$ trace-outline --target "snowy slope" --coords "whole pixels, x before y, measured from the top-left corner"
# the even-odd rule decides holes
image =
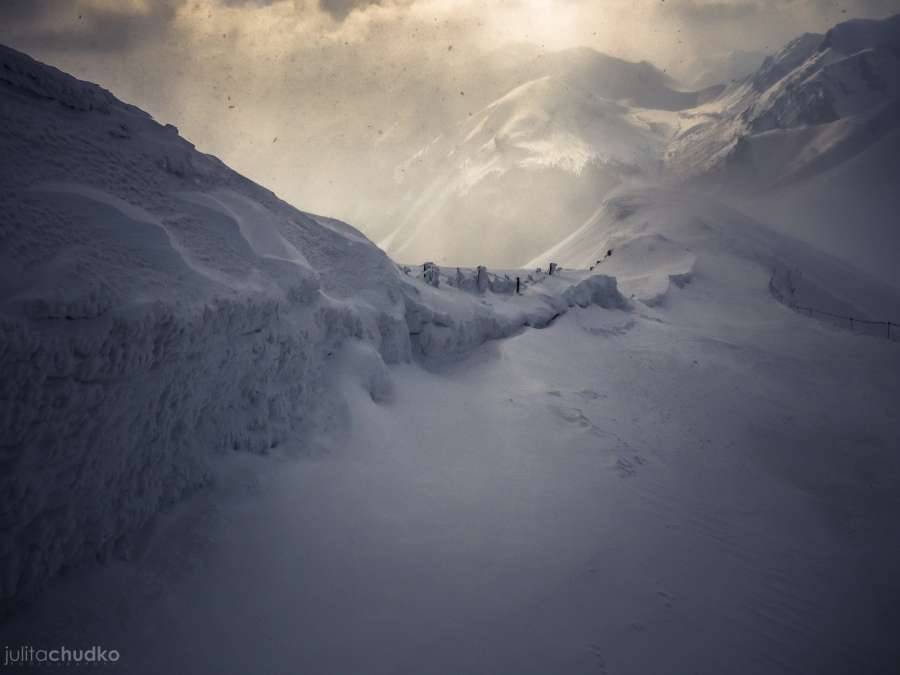
[[[775,298],[837,314],[865,319],[897,321],[900,304],[900,292],[808,244],[779,233],[704,194],[683,190],[648,188],[640,190],[620,190],[610,196],[584,225],[563,241],[529,263],[529,267],[555,261],[566,267],[587,268],[615,277],[622,293],[650,306],[664,304],[672,293],[698,279],[738,295],[770,291]]]
[[[665,120],[671,111],[693,106],[719,90],[704,93],[679,91],[668,77],[647,63],[628,63],[585,48],[543,55],[529,64],[530,78],[442,134],[397,169],[407,192],[395,214],[393,230],[379,242],[394,259],[412,262],[429,259],[440,252],[440,261],[450,264],[516,266],[567,235],[595,210],[599,195],[625,181],[657,180],[668,130]]]
[[[900,15],[879,21],[854,20],[837,25],[825,35],[805,34],[765,61],[757,72],[725,90],[719,98],[680,114],[666,154],[666,172],[675,178],[736,195],[744,209],[769,221],[781,231],[823,248],[900,289],[897,267],[885,254],[885,247],[895,247],[900,236],[895,213],[895,186],[900,180],[900,158],[888,148],[893,147],[900,122]]]
[[[124,536],[207,479],[211,454],[228,448],[265,452],[308,425],[315,415],[320,375],[328,352],[349,335],[364,338],[386,361],[408,358],[409,344],[398,272],[384,255],[356,231],[295,210],[181,139],[173,126],[163,126],[94,85],[84,83],[5,47],[0,50],[0,299],[2,410],[2,600],[26,595],[63,566],[125,545]]]
[[[734,189],[757,190],[798,180],[826,169],[862,151],[897,126],[896,102],[900,91],[900,15],[881,21],[851,21],[837,26],[825,35],[809,34],[801,36],[764,62],[757,72],[725,90],[718,98],[684,115],[681,131],[673,139],[667,158],[668,167],[678,177],[702,177],[724,182]]]
[[[700,92],[679,91],[667,76],[645,63],[627,63],[584,48],[544,55],[530,63],[534,77],[448,130],[398,168],[397,175],[408,191],[391,213],[391,232],[378,242],[395,258],[411,262],[433,258],[438,250],[448,264],[518,265],[564,238],[593,213],[605,195],[618,184],[685,183],[733,196],[761,218],[775,217],[779,229],[844,257],[856,238],[873,242],[860,253],[877,257],[884,242],[896,241],[894,219],[854,217],[844,208],[827,213],[821,228],[843,236],[819,235],[801,221],[808,206],[836,200],[805,185],[859,157],[852,174],[884,177],[876,182],[891,186],[900,176],[900,163],[894,153],[867,151],[890,141],[900,118],[900,15],[880,21],[850,21],[837,25],[825,35],[810,33],[798,37],[741,80]],[[865,193],[879,214],[890,213],[893,189]],[[900,283],[882,261],[869,271],[890,284]],[[774,190],[783,209],[770,209]],[[842,190],[850,202],[859,198],[859,192]],[[848,175],[849,185],[860,182]]]
[[[589,48],[573,48],[543,55],[527,66],[528,72],[560,79],[572,86],[585,90],[598,97],[623,103],[636,108],[674,111],[692,108],[719,93],[722,88],[717,82],[699,91],[685,90],[674,80],[649,62],[630,62],[607,55]]]
[[[843,162],[808,179],[767,193],[746,206],[756,215],[778,227],[780,231],[810,242],[858,267],[865,267],[867,271],[900,289],[900,267],[897,263],[897,253],[900,249],[900,190],[900,128],[896,128],[865,149]]]
[[[870,147],[897,127],[900,87],[900,15],[881,21],[850,21],[836,26],[824,36],[812,33],[801,36],[766,61],[755,74],[728,88],[719,98],[683,116],[681,131],[675,135],[667,155],[667,166],[678,177],[699,177],[723,184],[732,189],[756,191],[802,180],[831,168]]]
[[[682,279],[655,301],[622,303],[607,277],[590,282],[606,306],[579,307],[562,316],[534,311],[544,288],[555,293],[585,274],[565,268],[551,279],[533,274],[523,297],[505,291],[506,270],[481,276],[496,291],[474,294],[470,270],[443,269],[424,286],[415,281],[427,271],[408,271],[419,301],[434,313],[429,337],[410,316],[415,341],[435,358],[374,369],[365,343],[349,341],[335,352],[325,397],[336,399],[333,424],[266,457],[236,452],[215,465],[217,485],[163,516],[140,537],[131,560],[84,567],[56,580],[37,602],[0,627],[8,644],[103,644],[122,650],[121,671],[134,674],[282,672],[396,674],[498,673],[582,675],[586,673],[736,675],[816,673],[892,673],[898,660],[900,529],[900,431],[896,422],[900,345],[817,322],[784,307],[771,293],[766,238],[755,237],[754,224],[723,207],[698,208],[687,195],[638,193],[610,205],[610,223],[624,237],[601,269],[615,268],[633,290],[642,263]],[[464,359],[446,359],[465,336],[462,325],[493,330],[525,309],[543,329],[511,332],[508,339],[480,345]]]

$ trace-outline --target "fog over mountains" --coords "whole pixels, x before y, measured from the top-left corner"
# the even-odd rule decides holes
[[[432,240],[446,263],[520,265],[582,224],[597,207],[597,198],[620,185],[657,183],[690,185],[710,189],[789,234],[807,239],[893,283],[898,282],[892,253],[900,242],[895,222],[897,163],[893,149],[898,121],[900,18],[879,21],[849,21],[824,34],[807,34],[797,38],[740,80],[695,92],[684,90],[648,63],[629,63],[588,50],[572,50],[543,57],[528,70],[538,77],[519,85],[433,140],[398,169],[406,192],[399,209],[372,225],[391,256],[412,260],[426,257]]]

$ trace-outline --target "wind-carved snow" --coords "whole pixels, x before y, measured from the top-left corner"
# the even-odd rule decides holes
[[[238,194],[227,190],[222,190],[209,193],[185,193],[177,195],[184,199],[219,212],[236,221],[241,234],[258,256],[290,261],[311,269],[309,264],[298,250],[282,236],[271,216],[261,205]]]
[[[696,194],[644,191],[611,200],[603,227],[622,239],[598,268],[639,276],[680,265],[686,245],[696,257],[690,282],[670,289],[663,303],[624,299],[612,278],[579,270],[484,270],[435,266],[402,269],[413,347],[424,357],[417,362],[385,364],[368,338],[343,340],[328,360],[317,429],[263,457],[234,452],[212,464],[215,486],[157,520],[157,528],[138,536],[134,559],[86,569],[60,580],[33,606],[6,624],[9,640],[107,641],[120,647],[134,673],[169,672],[190,659],[197,672],[298,669],[310,673],[485,672],[582,674],[588,672],[792,673],[860,667],[877,673],[897,661],[896,622],[884,611],[896,600],[898,435],[893,405],[900,393],[898,345],[831,328],[790,311],[774,299],[769,284],[816,290],[821,282],[842,290],[851,272],[786,241],[778,241],[778,257],[808,271],[771,277],[769,233],[724,206],[694,205]],[[697,649],[696,633],[714,646]],[[507,287],[518,275],[521,295]],[[541,330],[522,330],[522,319]]]
[[[641,190],[621,190],[608,197],[592,218],[565,240],[530,262],[529,267],[557,261],[570,268],[592,268],[594,272],[615,276],[622,294],[651,306],[665,303],[671,292],[690,283],[694,277],[713,265],[719,283],[740,293],[750,285],[765,290],[771,278],[782,278],[787,270],[792,270],[797,287],[792,290],[791,300],[803,304],[810,304],[823,311],[878,320],[893,320],[900,302],[900,294],[890,287],[805,243],[781,234],[706,195],[688,191],[646,187]],[[754,269],[753,276],[764,281],[751,281],[747,276],[747,268]]]

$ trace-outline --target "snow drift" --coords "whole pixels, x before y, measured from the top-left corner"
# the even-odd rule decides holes
[[[890,287],[810,245],[772,230],[767,226],[705,195],[681,189],[646,188],[618,190],[606,199],[596,213],[572,235],[529,263],[535,265],[557,261],[568,267],[586,268],[615,277],[623,294],[650,307],[666,303],[673,292],[694,282],[699,277],[706,284],[729,290],[736,295],[771,291],[774,299],[791,304],[812,305],[819,310],[864,319],[896,321],[900,295]]]
[[[2,477],[0,481],[0,600],[26,596],[57,570],[88,555],[127,550],[126,536],[164,507],[207,480],[210,457],[222,449],[264,452],[309,426],[316,415],[322,369],[335,346],[350,337],[370,342],[387,362],[410,358],[399,272],[386,256],[352,228],[294,210],[267,191],[238,176],[214,158],[198,152],[170,126],[163,126],[104,91],[5,48],[0,51],[0,184],[0,368],[2,387]]]

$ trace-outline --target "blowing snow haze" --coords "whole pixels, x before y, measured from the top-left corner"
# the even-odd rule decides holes
[[[193,143],[295,204],[351,222],[399,259],[414,262],[423,257],[450,264],[520,265],[580,225],[593,213],[595,185],[606,191],[625,180],[650,176],[656,181],[673,137],[715,84],[728,84],[756,71],[764,60],[802,33],[823,32],[847,17],[882,18],[898,10],[896,2],[871,0],[853,2],[738,0],[731,2],[597,2],[532,0],[486,3],[473,0],[387,0],[383,2],[317,2],[313,0],[128,0],[15,0],[4,2],[0,40],[77,76],[98,83],[182,131]],[[865,216],[851,212],[836,214],[851,229]],[[661,88],[685,94],[666,99]],[[496,200],[497,190],[517,197]],[[465,193],[465,207],[454,203]],[[582,125],[584,111],[593,122]]]
[[[60,672],[51,650],[74,672],[94,672],[83,647],[103,654],[109,671],[126,673],[623,674],[894,673],[900,660],[900,424],[900,190],[900,6],[888,1],[407,0],[6,0],[0,3],[0,651],[0,669]]]

